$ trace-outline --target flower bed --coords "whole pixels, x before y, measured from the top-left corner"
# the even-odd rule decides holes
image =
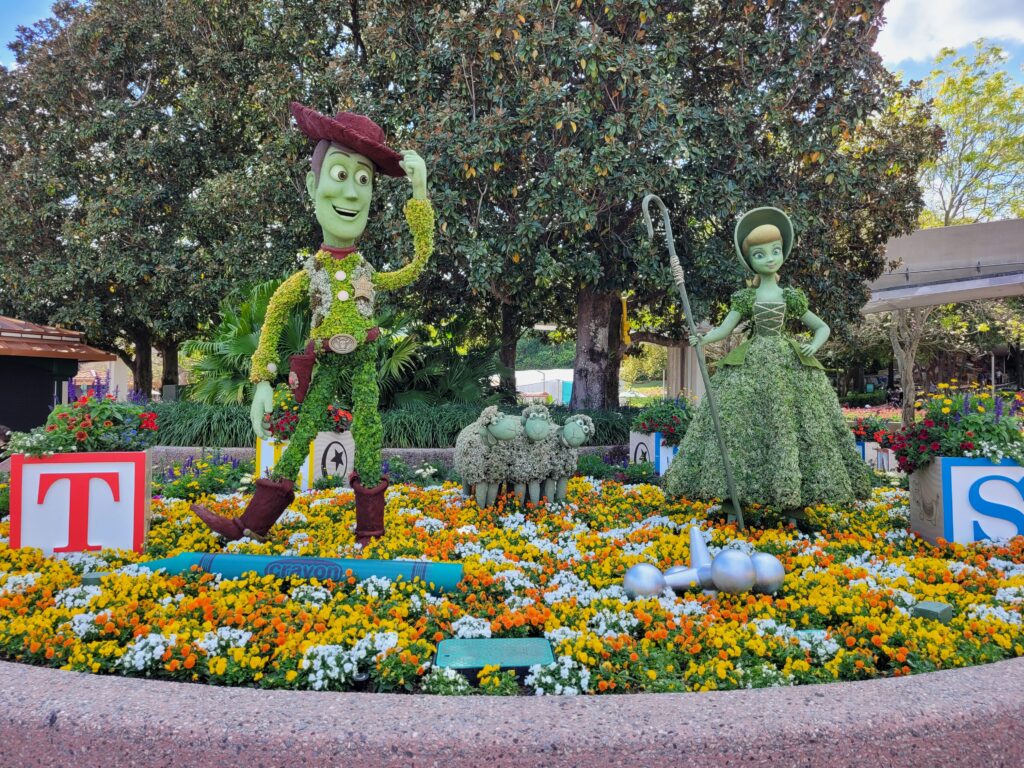
[[[1024,537],[989,545],[933,547],[905,533],[906,493],[879,489],[871,501],[849,509],[809,508],[810,520],[832,532],[808,535],[791,528],[749,530],[742,534],[717,522],[711,551],[726,544],[772,552],[781,558],[790,574],[778,595],[672,595],[630,600],[620,587],[625,569],[646,560],[664,567],[688,561],[688,524],[720,513],[706,504],[666,500],[659,488],[575,479],[570,483],[570,503],[524,510],[511,506],[480,510],[454,488],[398,486],[388,491],[387,536],[368,547],[365,557],[461,560],[467,572],[458,592],[435,598],[420,583],[336,583],[254,577],[229,582],[201,573],[170,577],[145,571],[135,554],[110,552],[48,560],[36,550],[0,548],[0,653],[4,658],[73,670],[268,688],[397,690],[463,694],[471,689],[462,677],[429,669],[436,643],[449,636],[549,637],[558,663],[531,671],[520,684],[501,671],[487,669],[481,690],[494,694],[709,690],[872,678],[963,666],[1024,655]],[[229,551],[335,556],[354,555],[352,492],[329,490],[300,495],[264,545],[245,540],[228,546]],[[155,500],[146,558],[220,548],[180,500]],[[909,615],[910,605],[929,598],[953,604],[955,615],[949,625]],[[245,499],[235,496],[210,501],[215,511],[238,513]],[[97,586],[82,586],[82,571],[118,568]]]

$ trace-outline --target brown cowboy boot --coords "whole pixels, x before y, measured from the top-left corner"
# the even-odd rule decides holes
[[[386,504],[385,493],[388,486],[388,477],[382,476],[380,484],[372,488],[365,488],[360,481],[359,476],[354,473],[350,476],[350,483],[355,495],[356,517],[355,535],[357,544],[361,547],[366,546],[373,539],[383,536],[385,532],[384,513]]]
[[[312,374],[316,358],[315,346],[313,341],[309,341],[304,353],[291,356],[289,360],[290,371],[288,378],[288,383],[296,403],[301,404],[304,400],[311,384]]]
[[[256,491],[241,516],[237,518],[228,518],[214,514],[201,505],[195,504],[191,506],[191,510],[213,531],[228,540],[237,540],[245,535],[258,540],[264,540],[270,529],[294,499],[294,483],[289,480],[258,479],[256,483]]]

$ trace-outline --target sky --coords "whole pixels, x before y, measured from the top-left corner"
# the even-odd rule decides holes
[[[931,69],[930,62],[942,47],[951,47],[968,53],[975,38],[984,37],[1004,48],[1009,55],[1006,68],[1016,80],[1024,83],[1024,0],[889,0],[885,10],[887,25],[878,38],[876,48],[889,68],[902,73],[906,79],[923,79]],[[0,0],[0,39],[4,44],[0,53],[0,63],[10,65],[14,57],[5,44],[14,39],[18,24],[29,25],[48,15],[52,0]]]

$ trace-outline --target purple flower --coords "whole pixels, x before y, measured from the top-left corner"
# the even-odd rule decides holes
[[[970,393],[965,391],[963,398],[963,414],[966,415],[970,412],[969,408],[970,400]]]
[[[997,395],[995,399],[995,420],[998,424],[1003,414],[1003,410],[1004,406],[1002,397]]]

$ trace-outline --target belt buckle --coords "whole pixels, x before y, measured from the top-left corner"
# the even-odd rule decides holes
[[[357,349],[358,343],[355,337],[350,334],[342,333],[331,336],[327,343],[328,348],[333,352],[340,354],[349,354]]]

